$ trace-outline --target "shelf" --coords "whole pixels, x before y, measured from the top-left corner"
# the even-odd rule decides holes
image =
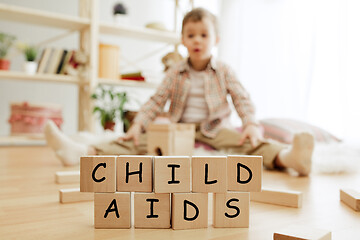
[[[82,18],[65,15],[52,12],[42,11],[35,9],[21,7],[4,4],[0,3],[0,19],[5,20],[14,21],[23,23],[39,25],[42,26],[53,27],[72,30],[80,30],[90,25],[90,20]]]
[[[106,79],[99,79],[99,84],[112,85],[123,86],[128,87],[132,87],[151,88],[157,88],[158,86],[158,84],[151,83],[139,81],[127,80]]]
[[[122,37],[129,37],[147,40],[164,42],[172,44],[176,44],[180,43],[180,36],[177,34],[173,32],[162,31],[153,29],[137,27],[132,26],[132,27],[120,25],[116,25],[108,23],[100,23],[99,30],[100,33],[103,34],[116,35]]]
[[[43,135],[29,135],[27,136],[0,136],[0,147],[19,146],[46,146],[46,142]]]
[[[22,72],[17,72],[0,70],[0,79],[3,80],[10,80],[8,79],[15,80],[38,81],[49,82],[56,83],[60,83],[79,84],[79,79],[76,77],[67,75],[63,75],[57,74],[59,75],[53,74],[38,74],[32,75],[26,74]]]

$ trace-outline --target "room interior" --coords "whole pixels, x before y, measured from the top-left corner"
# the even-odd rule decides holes
[[[331,239],[352,239],[360,234],[358,226],[360,222],[359,207],[353,209],[340,199],[340,189],[350,189],[360,192],[360,170],[359,105],[360,97],[357,93],[360,74],[358,70],[360,49],[358,43],[360,39],[358,10],[360,5],[356,0],[309,1],[185,0],[122,0],[80,0],[76,1],[0,0],[0,32],[14,38],[6,56],[10,63],[9,69],[0,71],[0,230],[0,237],[6,239],[142,239],[273,239],[273,234],[288,226],[300,226],[304,232],[321,229],[331,232]],[[59,189],[79,188],[79,182],[55,183],[55,172],[79,171],[80,166],[63,166],[53,151],[47,145],[42,132],[46,120],[51,119],[60,127],[62,132],[76,140],[92,143],[115,138],[124,134],[125,122],[130,121],[117,111],[114,116],[114,130],[104,129],[101,111],[93,112],[94,108],[107,106],[109,97],[101,104],[101,91],[112,91],[127,95],[126,111],[135,112],[149,99],[164,78],[166,65],[187,56],[186,49],[180,43],[182,16],[194,7],[205,7],[219,18],[220,42],[212,55],[231,66],[251,96],[265,137],[290,145],[295,132],[308,131],[316,138],[311,174],[303,178],[291,171],[262,171],[262,187],[287,191],[297,191],[302,193],[302,207],[291,207],[250,201],[249,228],[217,228],[213,226],[213,194],[209,193],[208,228],[183,230],[163,229],[136,229],[133,220],[131,229],[94,229],[94,200],[61,204],[59,198]],[[227,154],[197,143],[192,156],[222,156]],[[23,46],[35,46],[37,51],[35,72],[25,68],[28,57]],[[231,122],[239,131],[242,121],[232,108]],[[38,115],[42,121],[33,123]],[[114,14],[116,4],[120,14]],[[116,95],[121,103],[123,95]]]

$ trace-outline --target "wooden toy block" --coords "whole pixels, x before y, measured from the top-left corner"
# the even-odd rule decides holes
[[[116,162],[116,172],[117,176],[116,185],[116,190],[119,192],[153,192],[153,156],[118,156]]]
[[[59,184],[68,183],[79,183],[80,181],[80,171],[59,171],[55,173],[55,182]]]
[[[263,161],[262,156],[255,156],[235,155],[231,155],[227,157],[227,166],[228,186],[228,190],[231,191],[256,192],[260,192],[262,185],[262,177]]]
[[[171,156],[173,157],[154,157],[154,193],[163,193],[186,192],[191,192],[191,178],[190,157]]]
[[[275,240],[331,240],[331,232],[327,230],[311,228],[307,227],[299,226],[290,226],[278,232],[275,232],[273,238]]]
[[[94,193],[89,192],[80,192],[80,188],[72,188],[70,189],[61,189],[59,192],[59,199],[60,203],[70,203],[86,201],[93,201],[94,199]]]
[[[94,208],[94,224],[95,228],[100,229],[110,229],[131,228],[131,197],[130,192],[127,193],[95,193]]]
[[[134,218],[135,222],[134,224],[135,228],[151,228],[155,229],[160,228],[170,228],[170,193],[162,193],[158,194],[154,193],[134,193]]]
[[[212,192],[219,193],[227,191],[227,161],[226,157],[218,156],[197,156],[192,158],[192,192]]]
[[[350,189],[340,189],[340,200],[344,202],[345,204],[349,206],[356,211],[360,211],[360,192]]]
[[[234,227],[243,228],[249,228],[249,209],[250,197],[249,193],[235,192],[229,192],[227,193],[214,193],[214,203],[213,224],[215,228],[236,228]]]
[[[116,170],[115,166],[116,162],[115,163],[116,156],[89,156],[87,157],[81,157],[80,162],[80,192],[116,192]]]
[[[208,193],[173,193],[171,198],[172,204],[171,203],[172,215],[171,217],[172,221],[172,229],[176,230],[183,229],[189,229],[208,228]]]
[[[193,153],[195,141],[195,124],[150,124],[147,130],[147,149],[149,155],[160,156],[191,156]]]
[[[263,188],[262,192],[252,192],[250,193],[250,197],[251,201],[253,201],[272,204],[277,205],[299,208],[302,206],[302,192],[286,190],[264,189]]]

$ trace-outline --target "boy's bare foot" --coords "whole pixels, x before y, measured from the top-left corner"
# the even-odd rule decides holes
[[[291,168],[298,172],[301,175],[307,175],[310,173],[311,169],[312,155],[314,147],[314,137],[309,133],[299,133],[294,136],[293,142],[290,148],[282,150],[278,156],[278,164],[282,167]]]
[[[44,128],[44,132],[47,143],[55,152],[57,156],[61,161],[64,166],[70,166],[79,164],[81,156],[85,156],[88,152],[88,148],[86,145],[78,143],[72,140],[59,130],[53,121],[48,121]]]

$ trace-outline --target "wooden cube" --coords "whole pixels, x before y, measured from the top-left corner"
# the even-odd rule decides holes
[[[171,201],[172,201],[171,207],[172,211],[172,228],[176,230],[181,229],[189,229],[208,228],[208,193],[173,193]]]
[[[156,156],[191,156],[193,153],[195,141],[195,124],[150,124],[147,130],[147,146],[148,154]]]
[[[331,240],[331,232],[327,230],[311,228],[312,227],[294,226],[289,226],[291,227],[287,227],[280,231],[274,233],[274,240]]]
[[[93,201],[94,199],[94,193],[88,192],[80,192],[80,188],[72,188],[70,189],[60,189],[59,194],[59,202],[62,203],[70,203],[86,201]]]
[[[249,209],[250,197],[249,193],[233,192],[229,192],[227,193],[215,193],[214,196],[214,221],[213,223],[215,228],[236,228],[234,227],[243,228],[249,228]]]
[[[55,173],[55,182],[59,184],[68,183],[79,183],[80,181],[80,171],[59,171]]]
[[[116,170],[115,166],[116,162],[115,163],[116,157],[114,156],[89,156],[85,157],[81,157],[80,162],[80,192],[116,192]]]
[[[302,192],[287,190],[277,190],[273,189],[265,188],[260,192],[254,192],[250,193],[250,197],[251,201],[253,201],[272,204],[291,207],[300,208],[302,205]]]
[[[131,197],[130,192],[127,193],[95,193],[94,208],[94,222],[95,228],[100,229],[112,229],[131,228]]]
[[[360,211],[360,192],[350,189],[340,189],[340,200],[342,201],[356,211]]]
[[[170,228],[170,193],[162,193],[158,194],[154,193],[134,193],[134,218],[135,222],[134,224],[135,228],[151,228],[155,229],[160,228]]]
[[[212,192],[219,193],[227,191],[227,161],[226,157],[220,156],[196,156],[192,158],[192,192]]]
[[[154,157],[154,189],[155,193],[162,193],[185,192],[191,192],[191,178],[190,171],[191,173],[190,162],[190,157],[171,156],[173,157]]]
[[[153,165],[152,156],[118,156],[116,162],[116,172],[117,176],[116,185],[116,190],[119,192],[152,192],[153,188]]]
[[[227,165],[228,187],[228,191],[258,192],[261,191],[262,181],[262,175],[263,161],[262,156],[256,156],[234,155],[229,155],[227,158]]]

